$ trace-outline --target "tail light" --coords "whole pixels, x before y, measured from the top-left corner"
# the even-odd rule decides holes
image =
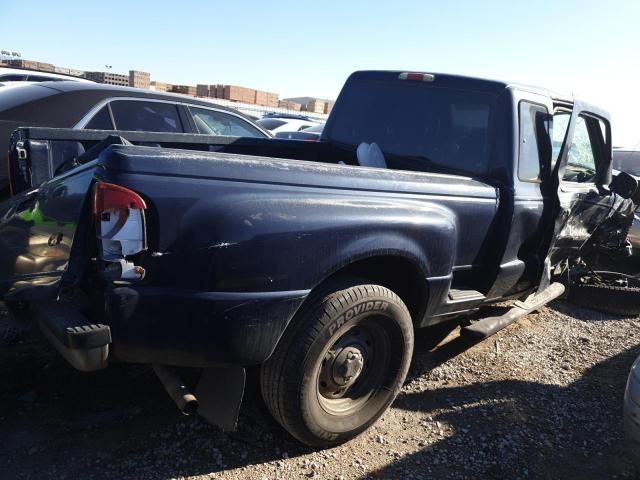
[[[102,182],[98,182],[94,184],[93,200],[94,214],[98,215],[106,211],[113,210],[124,210],[133,209],[142,210],[146,209],[146,203],[136,192],[121,186]]]
[[[97,236],[100,241],[100,256],[104,261],[121,263],[122,279],[126,271],[138,279],[144,277],[144,269],[133,265],[126,261],[125,257],[138,253],[146,249],[146,236],[144,210],[148,207],[141,196],[135,192],[121,186],[98,181],[93,188],[93,214],[95,219]]]

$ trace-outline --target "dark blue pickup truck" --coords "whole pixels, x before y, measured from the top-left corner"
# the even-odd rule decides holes
[[[15,316],[35,319],[46,336],[73,366],[86,371],[104,368],[111,361],[151,363],[170,394],[184,411],[197,411],[226,429],[234,426],[242,397],[246,367],[260,365],[263,399],[276,420],[295,437],[308,445],[323,446],[344,442],[365,430],[386,410],[402,387],[412,355],[414,330],[452,319],[499,301],[516,301],[504,315],[479,319],[464,327],[464,334],[483,338],[564,293],[558,279],[605,225],[630,225],[637,184],[626,177],[612,183],[610,122],[607,112],[575,99],[524,86],[459,76],[405,72],[356,72],[346,81],[319,142],[197,136],[182,134],[20,128],[13,134],[9,165],[13,197],[0,206],[0,294]],[[173,367],[201,368],[200,381],[193,393],[178,377]]]

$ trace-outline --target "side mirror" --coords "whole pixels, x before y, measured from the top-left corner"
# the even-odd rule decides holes
[[[630,199],[636,197],[640,197],[640,195],[637,195],[639,188],[638,180],[636,178],[625,172],[621,172],[614,176],[609,186],[611,191],[626,199]]]

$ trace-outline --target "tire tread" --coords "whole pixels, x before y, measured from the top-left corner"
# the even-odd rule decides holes
[[[403,309],[406,315],[410,320],[410,315],[406,306],[394,292],[382,286],[368,284],[364,285],[337,279],[307,300],[290,324],[271,357],[262,365],[260,381],[263,398],[268,409],[276,420],[297,439],[310,446],[324,446],[332,443],[328,441],[322,441],[308,433],[303,421],[302,412],[288,405],[298,392],[298,382],[294,375],[285,374],[289,369],[286,361],[291,358],[304,358],[314,341],[333,317],[353,303],[371,296],[384,297]]]

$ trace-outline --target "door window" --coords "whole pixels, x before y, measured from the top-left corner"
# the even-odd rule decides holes
[[[263,138],[265,135],[246,121],[233,115],[218,111],[194,107],[189,107],[199,133],[201,134],[210,135]]]
[[[569,123],[570,117],[570,112],[564,111],[559,111],[554,114],[552,128],[552,153],[553,165],[557,161],[560,153],[560,150],[564,141]]]
[[[160,132],[182,133],[184,131],[176,105],[171,103],[147,101],[142,101],[116,100],[111,103],[111,107],[116,129],[120,130],[135,131]]]
[[[87,124],[84,128],[86,129],[101,130],[113,130],[113,126],[110,115],[108,110],[108,106],[105,106],[99,110]]]
[[[596,164],[594,150],[587,126],[587,120],[581,115],[577,120],[573,137],[573,140],[568,153],[568,159],[563,178],[564,181],[583,183],[589,183],[594,181],[596,173]]]
[[[541,170],[544,160],[542,153],[545,150],[548,158],[548,142],[546,143],[547,149],[543,148],[542,140],[547,137],[546,129],[548,116],[547,109],[543,106],[521,101],[520,106],[520,140],[518,173],[520,180],[530,182],[538,182],[540,179]]]

